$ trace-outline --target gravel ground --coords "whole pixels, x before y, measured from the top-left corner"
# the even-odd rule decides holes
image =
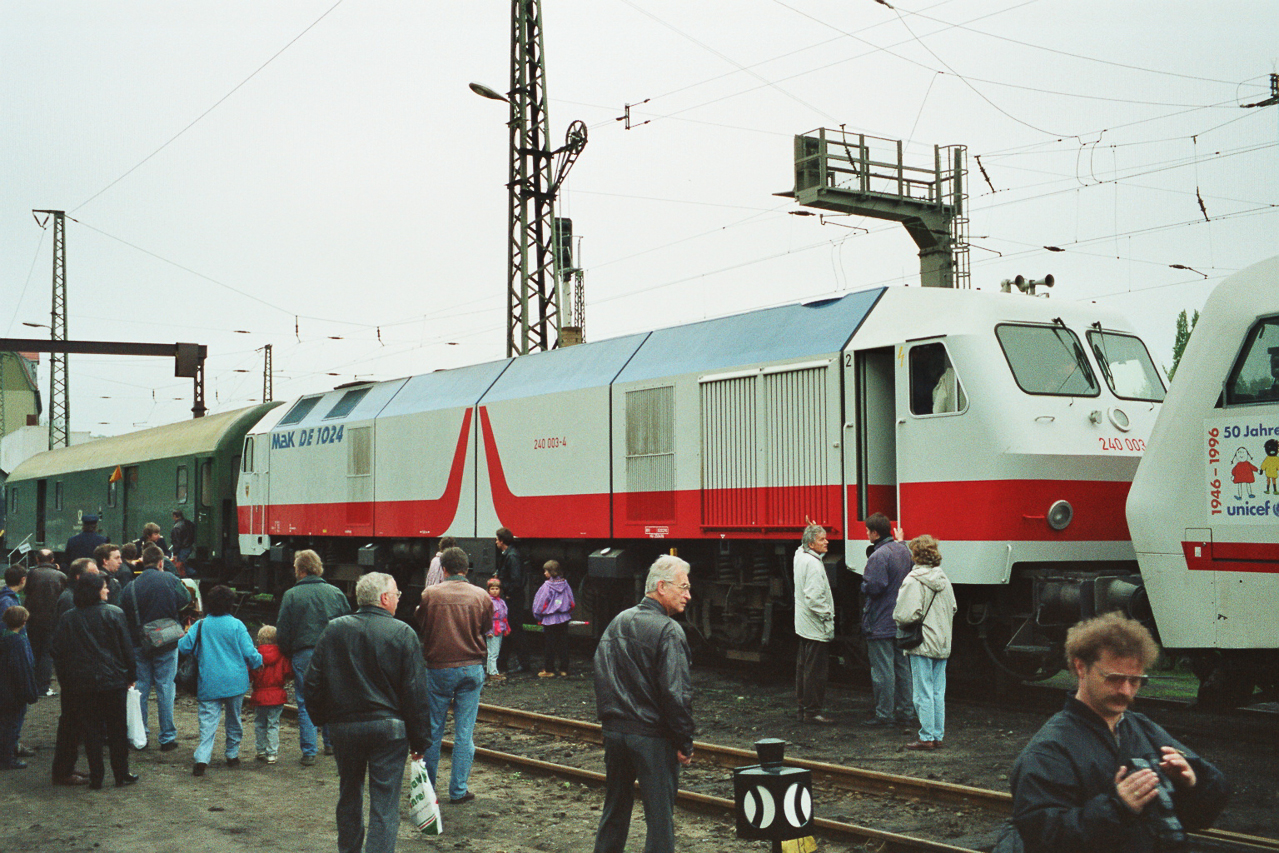
[[[6,815],[0,830],[0,850],[113,851],[128,853],[179,846],[184,852],[335,850],[333,816],[338,784],[332,759],[322,756],[313,768],[299,766],[295,728],[286,722],[278,766],[253,762],[251,719],[247,719],[243,767],[230,771],[221,762],[221,738],[207,776],[195,780],[190,772],[197,731],[194,701],[180,696],[177,712],[181,749],[162,754],[154,747],[132,754],[133,770],[142,774],[141,784],[125,790],[52,787],[49,776],[58,708],[57,699],[45,699],[30,709],[22,740],[39,751],[28,770],[0,772]],[[868,714],[869,696],[855,687],[832,686],[828,706],[840,725],[820,727],[795,723],[786,674],[762,670],[727,672],[699,668],[695,674],[698,739],[748,749],[760,737],[780,737],[788,742],[788,755],[1004,790],[1013,758],[1044,719],[1043,712],[1023,712],[955,702],[949,707],[945,750],[921,754],[902,751],[914,734],[903,730],[867,730],[856,723]],[[477,800],[460,806],[443,805],[444,836],[424,838],[406,821],[401,824],[399,849],[500,851],[504,853],[590,849],[603,795],[598,789],[476,763],[470,783]],[[1279,836],[1279,737],[1267,743],[1237,742],[1226,724],[1190,744],[1216,762],[1235,783],[1236,797],[1219,824],[1224,829]],[[985,815],[900,801],[823,795],[814,802],[817,815],[971,846],[981,842],[992,823]],[[592,686],[583,664],[567,679],[514,678],[486,689],[483,701],[587,720],[595,719]],[[484,727],[476,733],[479,745],[602,770],[602,761],[594,748]],[[675,815],[681,850],[704,853],[769,849],[767,844],[738,841],[724,819],[681,811]],[[682,776],[681,786],[726,797],[728,772],[694,763]],[[630,848],[642,849],[642,809],[637,803]],[[853,849],[822,841],[820,851]]]

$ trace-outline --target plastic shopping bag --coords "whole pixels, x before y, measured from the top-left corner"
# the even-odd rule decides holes
[[[439,803],[424,761],[412,761],[408,796],[410,819],[425,835],[442,835],[442,826]]]
[[[136,749],[144,749],[147,744],[147,735],[141,709],[141,693],[134,687],[129,687],[126,696],[127,724],[127,734],[130,744]]]

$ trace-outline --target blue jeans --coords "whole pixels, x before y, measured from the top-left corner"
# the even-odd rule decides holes
[[[902,651],[897,649],[893,638],[881,639],[867,639],[866,644],[871,670],[875,707],[873,716],[884,721],[901,721],[909,718],[912,710],[912,678],[911,665]]]
[[[256,708],[255,721],[255,747],[257,755],[277,756],[279,749],[279,724],[283,709],[283,705],[264,706],[259,704]]]
[[[219,718],[225,710],[225,757],[229,759],[238,758],[243,731],[241,720],[243,694],[232,697],[210,700],[198,700],[198,712],[200,741],[194,753],[194,762],[208,764],[211,757]]]
[[[498,663],[498,659],[503,639],[501,635],[490,635],[486,637],[487,659],[487,674],[494,676],[499,674]]]
[[[439,759],[447,712],[451,701],[454,708],[454,744],[451,757],[450,799],[457,799],[467,794],[467,784],[474,757],[473,731],[485,674],[483,666],[478,664],[453,668],[428,669],[428,700],[431,731],[431,740],[423,757],[433,786],[436,784]]]
[[[149,740],[150,732],[148,721],[148,699],[153,685],[155,690],[159,731],[159,744],[174,742],[178,738],[174,721],[175,679],[178,656],[177,648],[154,656],[149,656],[140,647],[135,647],[136,671],[136,687],[141,695],[141,715]]]
[[[405,723],[398,718],[361,722],[334,723],[329,726],[339,777],[339,797],[336,810],[339,853],[394,853],[400,819],[399,800],[409,748]],[[363,789],[366,770],[369,782],[369,815],[367,844],[363,819]]]
[[[298,710],[297,717],[299,733],[299,745],[304,756],[315,756],[317,752],[317,729],[306,710],[303,685],[313,652],[313,647],[294,653],[290,659],[295,678],[294,685]],[[327,727],[323,727],[323,738],[326,745],[330,742]]]
[[[945,719],[946,659],[936,659],[918,655],[908,655],[912,671],[914,706],[920,723],[919,740],[942,742],[944,735]]]

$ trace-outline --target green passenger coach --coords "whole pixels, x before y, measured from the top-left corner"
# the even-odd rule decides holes
[[[156,522],[167,540],[175,509],[196,524],[194,567],[203,579],[224,578],[238,566],[236,488],[241,449],[245,434],[277,401],[114,437],[103,438],[38,454],[17,466],[6,482],[7,548],[48,548],[61,555],[69,538],[79,532],[83,515],[99,516],[98,532],[120,545],[138,539],[145,523]]]

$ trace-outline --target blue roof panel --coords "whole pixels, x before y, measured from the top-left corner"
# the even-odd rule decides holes
[[[587,388],[607,387],[647,338],[647,332],[517,357],[484,397],[484,403],[523,398]]]
[[[667,376],[720,370],[766,362],[783,361],[831,353],[842,349],[872,309],[885,288],[877,288],[813,303],[782,306],[653,331],[616,380],[619,384]]]
[[[419,412],[441,410],[474,405],[511,361],[510,359],[438,371],[411,377],[400,391],[379,413],[379,417],[391,417]]]

